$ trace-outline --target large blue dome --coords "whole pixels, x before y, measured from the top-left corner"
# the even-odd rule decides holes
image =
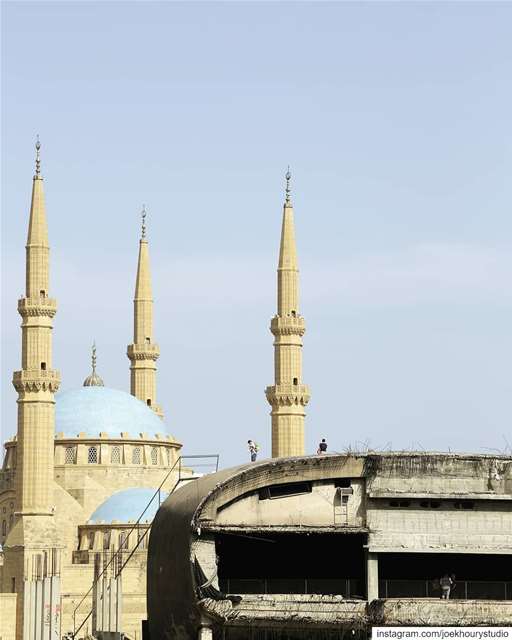
[[[101,521],[110,522],[117,519],[121,522],[136,521],[144,510],[154,495],[157,490],[150,488],[139,488],[141,487],[123,490],[116,493],[111,496],[96,509],[89,519],[90,523],[97,523]],[[152,521],[160,505],[169,495],[165,492],[161,492],[160,499],[156,496],[153,500],[142,518],[141,522]]]
[[[121,432],[125,432],[134,438],[140,438],[140,434],[145,433],[152,438],[156,433],[168,435],[163,421],[148,407],[141,401],[126,392],[98,386],[91,386],[68,391],[56,395],[56,433],[63,432],[66,437],[74,437],[83,431],[87,436],[98,437],[100,432],[104,432],[113,437],[120,437]]]

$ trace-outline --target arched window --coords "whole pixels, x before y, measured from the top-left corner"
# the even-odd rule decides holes
[[[119,548],[122,549],[126,550],[128,549],[129,539],[129,534],[127,531],[123,531],[120,533],[119,540]]]
[[[97,448],[94,446],[88,448],[88,463],[91,464],[97,464],[98,462],[98,455]]]
[[[109,550],[110,546],[111,536],[111,532],[112,531],[108,530],[104,532],[103,537],[103,549],[105,550]]]
[[[13,514],[10,514],[9,519],[9,531],[12,527],[13,523]]]
[[[132,452],[132,464],[141,464],[141,448],[139,447],[135,447]]]
[[[89,533],[88,546],[89,550],[93,550],[94,548],[95,537],[95,533],[94,531],[90,531]]]
[[[152,447],[151,452],[151,459],[152,465],[157,465],[158,463],[158,448],[156,447]]]
[[[146,533],[146,529],[140,528],[138,528],[138,550],[142,550],[146,549],[147,546],[148,536],[144,534]]]
[[[74,464],[75,462],[75,447],[71,446],[65,448],[65,463],[68,464]]]
[[[4,520],[2,522],[2,536],[6,536],[7,530],[7,522],[8,521]]]
[[[121,460],[120,451],[120,447],[118,446],[113,446],[111,450],[111,461],[112,463],[119,464]]]

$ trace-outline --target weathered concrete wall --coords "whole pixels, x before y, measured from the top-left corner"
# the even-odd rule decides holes
[[[389,599],[372,602],[369,607],[371,619],[375,625],[432,626],[476,626],[489,625],[508,626],[512,624],[512,602],[508,601],[454,600],[426,599]]]
[[[367,461],[368,491],[371,496],[398,494],[435,495],[440,497],[454,495],[464,496],[478,494],[498,495],[509,494],[512,500],[512,461],[506,458],[487,456],[464,456],[460,454],[426,454],[389,454],[368,456]]]
[[[309,526],[314,527],[343,525],[363,527],[365,525],[364,502],[364,480],[357,479],[352,481],[353,494],[347,496],[346,511],[345,506],[341,504],[341,497],[333,483],[313,483],[312,492],[297,495],[280,497],[273,499],[260,499],[258,491],[230,504],[217,512],[215,524],[219,525],[246,526]]]
[[[370,530],[369,543],[371,552],[388,550],[403,551],[441,551],[491,553],[512,553],[512,503],[493,501],[474,501],[474,509],[468,510],[454,509],[452,501],[442,501],[438,509],[421,508],[418,501],[410,501],[411,506],[404,508],[394,508],[389,506],[389,500],[370,500],[367,515],[367,523]]]

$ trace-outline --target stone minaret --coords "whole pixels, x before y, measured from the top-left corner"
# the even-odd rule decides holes
[[[134,302],[134,342],[128,346],[127,355],[131,362],[131,394],[147,404],[158,416],[163,417],[162,407],[156,404],[156,361],[159,356],[159,346],[153,342],[153,305],[148,244],[146,237],[146,228],[145,223],[146,211],[143,206],[142,215],[142,232],[140,242]]]
[[[18,592],[17,617],[17,637],[19,637],[24,623],[28,624],[29,609],[24,608],[24,581],[30,578],[29,574],[35,561],[44,565],[52,550],[60,546],[54,520],[53,478],[54,474],[54,435],[55,429],[54,394],[58,389],[60,381],[59,373],[52,368],[52,321],[57,309],[56,300],[48,297],[49,289],[49,246],[42,178],[40,174],[39,139],[36,145],[36,169],[33,182],[30,218],[26,250],[26,294],[18,302],[18,311],[22,319],[22,355],[21,370],[13,373],[13,385],[18,393],[17,458],[15,476],[16,498],[15,523],[7,538],[5,546],[4,589]]]
[[[286,175],[286,197],[284,205],[277,283],[277,315],[272,318],[270,329],[275,338],[274,343],[274,355],[275,385],[266,388],[266,397],[272,408],[272,457],[304,455],[304,430],[305,408],[310,396],[308,387],[302,383],[302,337],[305,331],[304,319],[299,315],[299,305],[298,266],[295,239],[293,207],[290,198],[290,171]]]

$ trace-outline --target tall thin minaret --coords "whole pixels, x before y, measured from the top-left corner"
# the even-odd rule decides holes
[[[48,297],[49,287],[49,244],[42,178],[40,172],[40,144],[38,139],[36,146],[36,168],[33,183],[30,218],[26,250],[26,295],[18,301],[18,311],[22,318],[22,370],[14,373],[13,384],[18,394],[18,432],[16,477],[17,481],[17,509],[20,514],[50,514],[52,506],[51,486],[53,482],[55,417],[54,412],[54,394],[58,389],[60,382],[59,372],[52,369],[52,321],[57,309],[56,300]]]
[[[131,393],[150,407],[159,416],[163,418],[162,408],[156,402],[156,361],[159,356],[159,346],[153,342],[153,305],[148,244],[146,236],[146,211],[143,205],[142,214],[142,231],[140,240],[134,302],[134,342],[128,346],[127,353],[131,363],[130,369],[131,373]]]
[[[49,246],[42,177],[40,171],[40,144],[38,139],[36,146],[36,169],[33,181],[29,228],[26,249],[26,295],[18,300],[18,311],[22,319],[22,346],[21,369],[13,373],[13,385],[18,393],[17,458],[15,477],[16,498],[15,521],[5,543],[4,588],[18,592],[16,638],[21,637],[24,625],[28,623],[29,615],[25,603],[24,581],[28,579],[35,561],[40,562],[49,557],[51,550],[61,546],[53,517],[54,449],[55,426],[54,395],[60,384],[59,372],[52,368],[52,321],[57,309],[56,300],[48,297],[49,287]]]
[[[293,207],[290,198],[290,181],[291,177],[289,170],[286,175],[286,194],[283,213],[277,284],[277,315],[272,318],[270,328],[274,338],[274,355],[275,385],[266,388],[266,397],[272,408],[271,414],[272,424],[272,457],[280,457],[304,455],[304,430],[305,408],[310,396],[308,387],[302,383],[302,337],[305,331],[304,319],[299,315],[299,299],[298,266],[295,240]]]

